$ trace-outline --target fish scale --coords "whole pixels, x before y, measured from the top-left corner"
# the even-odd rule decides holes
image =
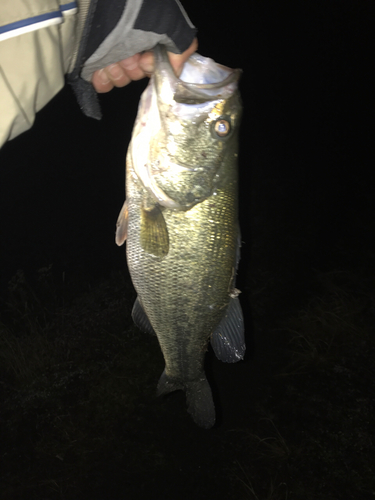
[[[189,104],[175,106],[168,91],[170,85],[175,100],[178,91],[172,87],[177,80],[181,88],[181,81],[173,75],[165,50],[155,48],[155,73],[142,98],[127,157],[126,192],[128,198],[118,219],[116,242],[121,245],[126,238],[128,268],[138,297],[132,316],[140,327],[156,333],[165,361],[165,370],[158,384],[158,393],[163,394],[179,389],[186,390],[188,410],[198,425],[208,428],[214,424],[215,414],[211,391],[204,373],[204,357],[210,339],[217,356],[224,361],[233,362],[243,358],[245,349],[242,313],[235,291],[235,278],[239,252],[239,236],[237,206],[237,169],[238,125],[241,109],[237,89],[238,74],[227,67],[219,71],[228,75],[224,82],[215,82],[210,86],[200,85],[188,87]],[[232,127],[227,141],[214,133],[212,128],[221,116],[214,115],[219,101],[221,111],[226,113],[224,122]],[[199,93],[198,102],[200,136],[198,141],[190,140],[197,136],[197,125],[186,120],[186,116],[192,116],[193,92]],[[198,69],[208,72],[217,66],[213,61],[197,55],[192,59]],[[148,139],[148,152],[143,149],[142,138]],[[200,192],[197,186],[202,180],[208,182]],[[209,91],[207,102],[202,104],[204,91]],[[168,96],[167,105],[159,96]],[[221,93],[218,102],[214,89]],[[198,158],[203,158],[203,163],[197,164]],[[205,197],[199,198],[201,191]]]
[[[129,173],[127,184],[129,186],[128,199],[136,202],[129,204],[129,213],[134,213],[133,217],[129,218],[129,235],[127,245],[127,257],[133,283],[141,298],[143,307],[156,333],[163,332],[158,338],[167,364],[167,374],[182,379],[195,377],[196,373],[185,373],[175,360],[177,351],[182,350],[190,352],[194,349],[188,345],[202,345],[201,359],[205,354],[208,339],[220,320],[223,308],[229,304],[229,289],[235,263],[235,251],[237,235],[233,230],[236,223],[233,192],[217,190],[214,206],[211,198],[185,212],[166,211],[163,213],[166,221],[171,244],[168,255],[161,261],[145,252],[139,245],[140,234],[139,205],[136,201],[136,195],[139,188],[134,184],[134,194],[131,188],[131,168],[127,167]],[[200,358],[195,369],[202,370]],[[207,334],[202,337],[202,328]],[[214,304],[214,311],[208,308]],[[179,342],[175,342],[177,332]]]

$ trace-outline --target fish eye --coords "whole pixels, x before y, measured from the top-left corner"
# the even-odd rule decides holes
[[[231,129],[231,127],[229,121],[225,119],[220,119],[215,122],[214,129],[215,133],[220,137],[224,137],[228,135]]]

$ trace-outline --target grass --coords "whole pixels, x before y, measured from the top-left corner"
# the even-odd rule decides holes
[[[246,498],[278,500],[289,498],[362,499],[375,497],[375,462],[373,422],[371,415],[374,407],[374,367],[373,362],[375,351],[374,327],[373,276],[371,272],[363,276],[350,272],[332,271],[324,273],[316,273],[314,292],[306,306],[285,316],[276,332],[284,346],[282,360],[276,363],[274,384],[271,396],[268,400],[268,411],[264,407],[257,410],[258,418],[256,432],[242,429],[241,439],[245,444],[242,450],[244,455],[233,471],[243,487],[239,492],[240,498]]]
[[[289,348],[292,355],[289,369],[295,370],[299,373],[310,369],[314,366],[323,369],[341,361],[340,353],[344,356],[351,351],[355,353],[359,345],[365,346],[373,341],[373,332],[371,316],[372,284],[362,284],[360,288],[354,283],[350,283],[351,275],[340,271],[333,272],[318,276],[318,284],[322,289],[321,293],[313,296],[305,308],[286,320],[284,327],[288,335]],[[340,365],[335,365],[338,371]]]
[[[1,410],[4,433],[2,459],[4,465],[1,486],[4,499],[30,499],[125,498],[147,498],[155,488],[166,498],[225,498],[264,500],[316,499],[369,499],[374,497],[375,485],[372,414],[374,399],[374,342],[373,331],[374,305],[371,273],[363,276],[347,271],[316,272],[310,296],[303,307],[286,311],[274,325],[273,364],[266,374],[259,368],[258,384],[249,403],[241,390],[230,403],[239,413],[238,421],[230,429],[224,424],[207,433],[196,428],[185,411],[183,395],[177,393],[161,400],[155,399],[155,388],[164,364],[156,339],[140,333],[132,324],[130,316],[134,293],[129,280],[120,273],[115,273],[107,280],[71,293],[67,283],[63,292],[54,284],[52,269],[45,269],[32,286],[20,271],[11,282],[7,301],[3,308],[0,325],[1,391],[4,403]],[[268,289],[257,293],[257,301],[268,300]],[[259,303],[262,314],[266,308]]]

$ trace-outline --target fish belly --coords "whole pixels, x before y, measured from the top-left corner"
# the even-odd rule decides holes
[[[141,214],[143,199],[145,193],[133,176],[128,176],[127,184],[129,209],[127,252],[128,265],[133,282],[144,310],[157,335],[166,363],[165,375],[186,383],[202,376],[204,356],[210,336],[222,318],[229,303],[232,283],[235,272],[237,237],[236,189],[235,182],[229,183],[203,202],[186,211],[171,210],[167,209],[163,211],[169,238],[169,252],[163,259],[149,254],[142,247],[140,242]]]

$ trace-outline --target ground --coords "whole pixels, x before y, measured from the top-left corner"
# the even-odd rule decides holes
[[[156,383],[163,369],[163,359],[156,338],[141,333],[131,322],[130,312],[135,296],[126,268],[115,270],[105,279],[83,281],[82,276],[60,284],[51,266],[39,269],[31,280],[20,270],[10,280],[1,319],[2,463],[2,499],[89,499],[150,498],[157,492],[159,498],[308,499],[374,499],[374,432],[371,417],[374,404],[374,279],[375,261],[370,241],[374,226],[368,214],[368,189],[362,186],[349,213],[345,214],[345,231],[336,232],[333,240],[321,241],[326,224],[307,224],[307,200],[292,215],[281,202],[295,196],[276,179],[264,181],[264,169],[260,178],[254,173],[250,220],[245,221],[242,264],[238,275],[245,318],[248,351],[244,361],[231,366],[218,362],[210,349],[207,355],[206,371],[213,389],[218,417],[216,426],[208,432],[197,427],[186,412],[183,392],[163,398],[155,398]],[[321,203],[341,202],[333,192],[330,201],[325,187],[315,186],[314,196],[320,195]]]

